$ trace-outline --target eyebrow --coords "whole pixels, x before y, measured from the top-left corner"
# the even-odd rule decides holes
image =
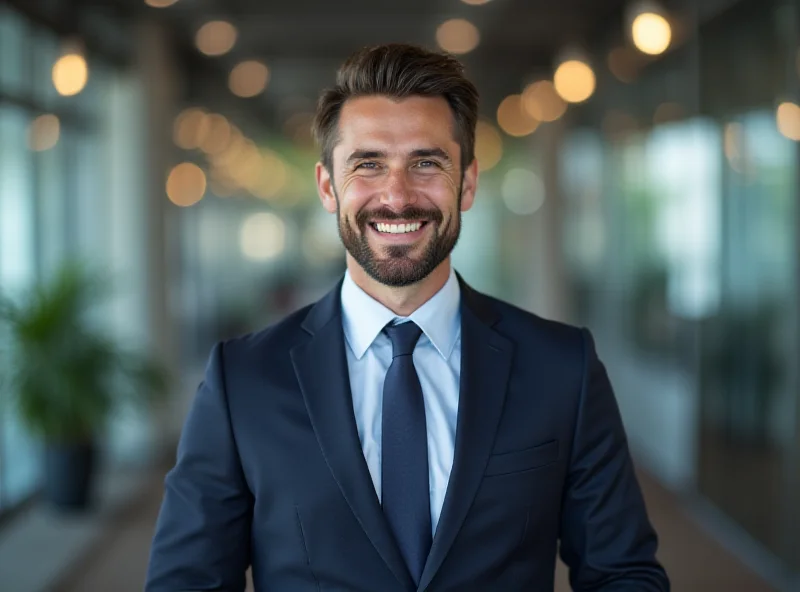
[[[452,160],[450,157],[445,151],[440,148],[432,148],[430,149],[418,149],[411,152],[411,156],[417,158],[426,158],[435,157],[447,162],[451,164]]]
[[[349,165],[356,161],[366,159],[385,158],[387,153],[381,151],[367,150],[356,150],[350,155],[346,161],[346,164]]]
[[[423,149],[415,149],[409,155],[414,158],[438,158],[449,163],[453,162],[450,157],[442,148],[427,148]],[[387,158],[387,152],[372,150],[356,150],[346,160],[347,167],[356,161],[368,159]]]

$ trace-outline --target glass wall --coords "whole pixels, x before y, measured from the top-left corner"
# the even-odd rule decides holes
[[[77,95],[63,96],[56,91],[52,75],[52,68],[64,49],[57,36],[3,5],[0,9],[0,293],[13,298],[22,298],[28,289],[51,276],[64,260],[77,256],[101,265],[103,270],[114,271],[108,217],[113,192],[108,190],[115,182],[119,167],[111,171],[109,149],[113,133],[106,119],[108,93],[112,78],[118,75],[98,56],[88,55],[89,74],[87,84]],[[42,469],[40,443],[24,430],[13,408],[7,387],[0,385],[0,514],[12,508],[38,490]],[[4,336],[0,334],[0,352],[6,352]],[[136,113],[128,113],[131,122],[139,121]],[[7,363],[8,357],[2,354],[0,364]],[[131,314],[128,306],[121,314]]]
[[[797,102],[798,7],[794,1],[745,0],[698,26],[697,33],[662,59],[653,61],[624,82],[607,70],[598,73],[598,96],[581,111],[561,150],[561,176],[567,207],[565,234],[571,282],[576,291],[576,319],[594,328],[606,357],[639,462],[673,489],[701,497],[719,510],[752,546],[766,549],[782,568],[799,572],[796,515],[800,397],[797,378],[798,326],[798,151],[793,130],[800,122],[787,101]],[[685,29],[694,23],[677,20]]]
[[[797,212],[798,208],[797,145],[780,133],[787,133],[780,103],[796,99],[795,39],[785,26],[798,18],[789,3],[774,2],[771,6],[744,4],[711,24],[701,39],[702,107],[721,124],[725,152],[721,180],[723,208],[721,217],[720,304],[714,315],[706,318],[701,329],[700,366],[701,411],[698,489],[771,551],[788,560],[791,534],[787,532],[787,517],[794,504],[789,504],[790,475],[800,467],[793,467],[798,397],[795,373],[797,350]],[[732,83],[745,90],[736,94],[730,92]]]

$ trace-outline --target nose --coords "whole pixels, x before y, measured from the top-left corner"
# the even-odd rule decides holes
[[[386,183],[387,184],[382,196],[381,202],[394,210],[399,211],[411,204],[416,202],[416,198],[410,185],[406,170],[394,170],[389,173]]]

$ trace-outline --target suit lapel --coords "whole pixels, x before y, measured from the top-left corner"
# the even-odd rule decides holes
[[[326,461],[336,481],[351,509],[378,552],[405,589],[413,589],[414,584],[381,509],[361,447],[354,415],[341,317],[341,283],[313,307],[302,326],[312,336],[307,342],[294,348],[291,353],[295,370],[305,401],[311,422]]]
[[[510,341],[492,329],[498,318],[484,297],[467,286],[459,277],[461,288],[462,336],[460,393],[453,465],[441,515],[430,553],[417,590],[425,590],[442,564],[462,525],[479,487],[493,444],[503,407],[512,360],[513,346]]]

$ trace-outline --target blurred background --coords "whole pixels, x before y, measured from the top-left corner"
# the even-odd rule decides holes
[[[0,589],[5,592],[141,590],[165,469],[173,462],[176,439],[213,343],[263,326],[326,293],[345,269],[334,219],[320,208],[312,179],[317,153],[308,132],[317,96],[346,56],[362,45],[399,40],[459,54],[483,96],[476,148],[482,172],[479,194],[454,255],[455,266],[472,286],[542,315],[592,328],[616,391],[653,520],[661,536],[661,555],[677,591],[800,591],[800,300],[800,190],[798,186],[800,115],[800,0],[406,0],[402,2],[299,0],[8,0],[0,4],[0,294],[6,303],[0,329],[0,446]],[[147,373],[118,373],[121,366],[142,368],[142,354],[169,382],[147,381]],[[75,262],[103,274],[111,288],[101,292]],[[124,396],[121,379],[137,393],[159,389],[162,397]],[[559,592],[568,590],[559,567]]]

